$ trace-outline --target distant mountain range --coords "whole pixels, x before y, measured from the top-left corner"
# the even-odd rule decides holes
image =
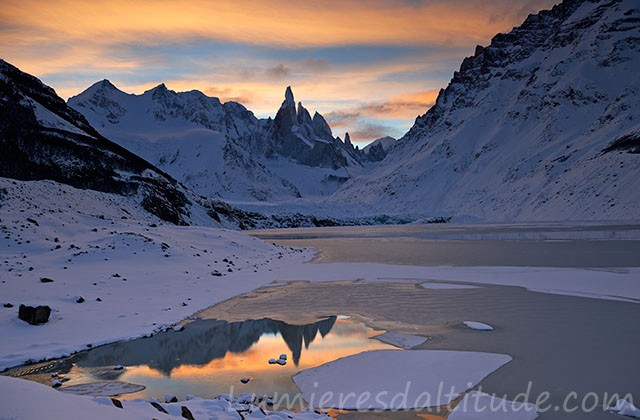
[[[85,190],[124,196],[157,218],[150,217],[149,222],[160,220],[180,225],[206,225],[239,228],[266,227],[318,226],[341,224],[355,222],[320,218],[295,214],[271,216],[242,210],[214,198],[200,195],[151,163],[98,133],[81,114],[71,108],[49,87],[36,78],[21,71],[5,61],[0,60],[0,165],[0,177],[3,184],[9,180],[34,181],[48,180]],[[22,200],[22,197],[8,196],[4,189],[0,187],[0,206],[7,200]],[[111,103],[109,117],[115,120],[119,114],[118,107]],[[98,88],[111,89],[105,81]],[[94,202],[105,202],[97,194]],[[123,210],[122,218],[128,214]],[[110,213],[118,212],[117,208]]]
[[[303,197],[328,195],[336,191],[339,186],[369,163],[383,159],[386,152],[377,150],[372,154],[356,149],[345,135],[345,141],[333,136],[332,131],[324,118],[317,111],[312,117],[302,103],[296,104],[291,87],[286,88],[284,100],[274,119],[258,119],[242,105],[235,102],[222,103],[216,98],[209,97],[198,91],[174,92],[162,84],[140,95],[123,93],[107,80],[102,80],[68,101],[70,106],[84,115],[93,126],[104,135],[156,165],[201,195],[241,201],[281,201]]]
[[[283,103],[274,118],[258,119],[241,104],[211,98],[198,91],[176,93],[162,84],[138,96],[121,91],[105,79],[64,103],[52,90],[4,61],[0,62],[0,176],[25,180],[50,179],[77,187],[135,196],[143,207],[165,220],[180,224],[193,223],[192,212],[203,213],[216,222],[244,227],[335,224],[347,219],[390,220],[384,214],[406,219],[459,220],[640,220],[640,15],[637,0],[567,0],[551,9],[528,17],[524,23],[507,34],[497,34],[487,47],[478,46],[473,57],[466,57],[446,88],[441,91],[434,106],[421,116],[402,139],[381,138],[361,150],[353,146],[348,135],[336,138],[322,114],[311,115],[287,87]],[[220,200],[230,201],[241,207],[273,215],[242,211]],[[280,217],[295,212],[308,214]]]

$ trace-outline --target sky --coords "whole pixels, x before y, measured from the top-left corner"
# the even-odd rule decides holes
[[[472,55],[476,45],[487,45],[496,33],[508,31],[522,22],[528,14],[552,7],[556,0],[271,0],[163,0],[159,1],[101,0],[3,0],[0,10],[0,58],[41,79],[65,99],[81,92],[96,81],[107,79],[126,92],[139,94],[161,83],[176,91],[198,90],[226,101],[239,101],[259,117],[274,116],[284,98],[285,87],[291,85],[296,98],[312,113],[316,110],[326,117],[336,135],[343,137],[348,130],[353,141],[361,146],[374,139],[388,135],[400,137],[410,128],[414,120],[432,105],[440,88],[444,88],[464,57]]]

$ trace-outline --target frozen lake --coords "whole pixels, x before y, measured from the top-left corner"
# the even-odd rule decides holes
[[[405,265],[375,266],[364,264],[339,264],[332,281],[317,281],[332,264],[304,264],[314,269],[289,274],[287,282],[268,285],[232,298],[195,314],[185,325],[185,331],[161,333],[152,337],[111,344],[75,356],[52,369],[67,373],[69,381],[65,386],[103,380],[118,380],[146,385],[146,390],[122,398],[162,398],[167,392],[182,398],[188,394],[209,397],[224,393],[295,394],[299,392],[290,378],[298,372],[362,351],[393,348],[370,338],[386,330],[429,337],[418,349],[485,352],[509,355],[514,359],[481,381],[482,391],[513,399],[528,391],[528,402],[549,391],[547,405],[558,408],[569,394],[576,392],[575,404],[592,392],[604,406],[607,394],[640,395],[640,364],[636,358],[640,339],[635,332],[640,322],[640,307],[634,297],[621,301],[535,292],[508,282],[500,284],[476,284],[480,266],[498,272],[502,267],[521,266],[513,275],[545,276],[543,267],[580,268],[585,270],[566,270],[578,282],[587,274],[599,278],[640,266],[640,225],[631,224],[459,225],[448,224],[294,229],[250,232],[264,240],[287,246],[312,246],[318,251],[316,262],[384,263]],[[453,284],[436,277],[406,275],[417,271],[410,266],[460,266]],[[569,418],[607,419],[612,417],[600,407],[590,413],[540,412],[542,420]],[[464,321],[484,322],[496,329],[488,333],[465,328]],[[286,366],[270,365],[267,361],[284,353],[289,357]],[[382,417],[411,418],[426,414],[408,411]],[[354,413],[341,413],[339,418],[350,418]],[[122,371],[112,370],[118,364],[126,366]],[[241,384],[241,378],[251,378],[248,384]],[[374,269],[376,277],[364,271]],[[51,379],[44,373],[42,382]]]
[[[283,245],[313,247],[320,251],[316,261],[327,262],[372,262],[396,264],[435,266],[441,265],[456,266],[501,266],[603,268],[640,266],[640,224],[585,224],[528,224],[524,225],[506,224],[485,225],[421,224],[345,227],[257,230],[250,233],[258,238]]]

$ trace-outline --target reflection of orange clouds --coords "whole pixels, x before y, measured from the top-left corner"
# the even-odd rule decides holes
[[[324,339],[319,333],[315,338],[307,350],[303,348],[299,366],[295,366],[292,360],[291,352],[286,346],[280,335],[265,335],[248,350],[242,353],[236,353],[228,352],[224,358],[214,360],[204,366],[188,365],[183,365],[175,369],[171,373],[172,378],[192,378],[200,376],[213,376],[217,374],[232,373],[239,375],[246,374],[256,374],[277,369],[278,373],[286,372],[292,375],[298,371],[323,364],[333,360],[366,350],[389,349],[394,347],[368,337],[381,333],[377,331],[365,331],[356,327],[352,329],[348,327],[351,323],[338,320],[332,331]],[[284,366],[267,364],[270,358],[276,358],[283,353],[288,354],[288,363]]]
[[[163,372],[152,368],[146,365],[140,365],[138,366],[127,367],[125,373],[125,377],[134,375],[137,376],[144,376],[154,378],[161,378],[165,376]]]
[[[512,25],[517,12],[507,1],[489,8],[487,0],[473,0],[466,2],[431,1],[422,4],[378,1],[373,0],[339,1],[322,0],[310,3],[290,0],[278,0],[267,2],[256,0],[235,1],[231,0],[177,2],[168,0],[160,1],[142,1],[114,0],[107,2],[89,2],[78,0],[61,0],[45,2],[37,0],[4,0],[2,24],[29,28],[23,33],[34,41],[52,35],[60,39],[91,39],[93,43],[130,42],[155,42],[163,38],[174,41],[186,38],[207,38],[261,44],[302,47],[350,44],[379,44],[396,45],[422,43],[465,45],[487,37]]]

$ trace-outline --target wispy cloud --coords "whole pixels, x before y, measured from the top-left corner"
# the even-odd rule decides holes
[[[415,116],[424,112],[432,103],[438,88],[444,87],[464,56],[472,53],[476,44],[486,44],[495,33],[507,31],[522,21],[526,14],[551,6],[556,0],[362,0],[319,0],[312,2],[293,0],[193,0],[186,2],[167,0],[121,0],[99,1],[67,0],[3,0],[0,13],[0,48],[3,58],[52,85],[64,98],[76,94],[97,80],[107,78],[126,91],[139,93],[161,82],[176,90],[199,89],[210,95],[245,103],[259,116],[273,115],[282,100],[284,86],[293,85],[297,96],[323,113],[335,127],[352,131],[352,137],[370,137],[387,127],[396,136],[407,130]]]

